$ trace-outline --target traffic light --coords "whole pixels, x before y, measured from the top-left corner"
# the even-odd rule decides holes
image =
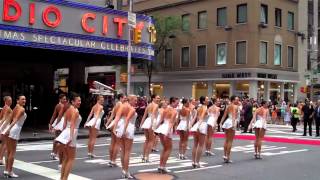
[[[142,39],[142,33],[141,29],[134,29],[134,43],[137,44],[141,43]]]

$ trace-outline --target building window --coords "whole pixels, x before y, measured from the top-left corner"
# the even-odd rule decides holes
[[[225,65],[227,60],[227,44],[225,43],[219,43],[221,44],[217,44],[216,47],[216,64],[219,65]]]
[[[281,65],[282,55],[281,48],[281,44],[275,44],[274,60],[274,65]]]
[[[186,15],[182,15],[182,31],[189,31],[190,29],[190,15],[188,14],[184,14]]]
[[[246,23],[247,21],[247,4],[241,4],[237,6],[237,23]]]
[[[227,24],[227,8],[225,7],[223,8],[218,8],[217,11],[217,26],[226,26]]]
[[[198,12],[198,29],[206,29],[207,27],[207,11],[200,11],[202,12]]]
[[[172,49],[166,49],[165,52],[165,63],[164,61],[165,68],[171,68],[172,65],[173,55]]]
[[[260,42],[260,64],[267,64],[267,59],[268,49],[267,45],[268,47],[268,43],[266,42]]]
[[[289,68],[293,68],[293,64],[294,54],[294,48],[289,46],[288,49],[288,66]]]
[[[288,12],[288,30],[294,30],[294,13],[292,12]]]
[[[246,52],[247,52],[246,50],[247,46],[246,48],[247,42],[245,41],[240,41],[236,43],[236,64],[246,64]]]
[[[190,56],[190,52],[189,47],[183,47],[181,51],[181,67],[189,67]]]
[[[197,49],[197,59],[198,61],[197,60],[198,64],[196,65],[201,66],[206,66],[206,45],[200,45],[202,46],[198,46]]]
[[[263,4],[262,3],[261,8],[260,23],[268,24],[268,6]]]
[[[280,27],[282,26],[282,10],[277,8],[275,10],[275,26]]]

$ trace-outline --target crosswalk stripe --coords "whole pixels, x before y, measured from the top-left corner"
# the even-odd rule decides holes
[[[215,165],[215,166],[201,167],[202,168],[192,169],[182,170],[178,171],[174,171],[174,173],[180,173],[189,172],[203,170],[208,169],[212,169],[222,167],[222,165]]]

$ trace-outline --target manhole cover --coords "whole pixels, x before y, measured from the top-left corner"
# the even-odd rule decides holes
[[[173,180],[174,178],[175,177],[169,174],[165,174],[153,173],[139,173],[134,175],[137,180]]]

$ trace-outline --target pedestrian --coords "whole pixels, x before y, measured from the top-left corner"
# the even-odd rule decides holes
[[[87,119],[87,121],[84,126],[85,127],[89,128],[88,150],[88,157],[91,158],[95,158],[95,155],[93,154],[94,148],[94,144],[95,146],[97,136],[100,129],[100,128],[102,117],[104,114],[103,106],[104,102],[104,98],[102,95],[98,95],[96,98],[96,103],[92,108]]]
[[[266,129],[267,129],[267,119],[269,112],[268,105],[266,101],[262,101],[261,103],[261,107],[258,108],[255,112],[253,116],[253,118],[249,125],[250,129],[253,128],[255,132],[255,135],[256,139],[254,145],[255,152],[254,157],[257,159],[261,159],[261,153],[262,141],[264,137]]]
[[[5,96],[4,99],[4,105],[0,113],[0,133],[1,139],[0,152],[0,165],[3,165],[3,157],[6,151],[7,151],[7,147],[6,145],[8,137],[5,133],[6,130],[10,125],[12,118],[12,111],[11,107],[12,103],[12,98],[9,96]]]
[[[239,99],[237,96],[233,96],[229,99],[231,100],[231,104],[227,107],[226,111],[225,111],[220,124],[223,129],[224,129],[225,133],[224,153],[224,154],[223,158],[225,163],[231,163],[230,157],[232,145],[235,134],[235,133],[237,126],[238,119],[240,115],[239,103]],[[229,117],[226,119],[227,115]]]
[[[291,105],[292,107],[291,103],[287,103],[289,104],[284,107],[285,109],[284,122],[286,126],[288,126],[291,120],[292,115],[291,112]]]
[[[158,109],[160,100],[160,96],[154,94],[151,97],[152,102],[149,104],[148,105],[142,118],[141,125],[140,123],[140,128],[144,130],[145,138],[145,142],[143,147],[142,162],[150,162],[149,159],[149,155],[153,147],[155,139],[154,130],[155,130],[155,126],[158,114]]]
[[[320,133],[319,135],[320,120],[320,100],[318,100],[317,103],[317,107],[315,108],[314,115],[315,122],[316,128],[316,137],[319,137]]]
[[[128,97],[128,101],[120,105],[119,109],[117,112],[113,129],[113,132],[120,141],[121,155],[122,174],[122,178],[130,179],[134,179],[133,178],[129,172],[129,163],[132,147],[134,136],[135,125],[135,121],[137,117],[136,109],[135,108],[137,104],[137,97],[134,95],[129,95]]]
[[[207,156],[211,156],[216,155],[212,152],[213,136],[216,130],[217,126],[217,120],[220,114],[220,108],[218,107],[219,101],[216,99],[212,99],[212,105],[213,106],[209,107],[208,112],[209,117],[207,123],[208,124],[207,129],[206,145],[206,149],[205,153]]]
[[[161,173],[167,173],[169,172],[166,168],[167,161],[169,157],[172,150],[172,141],[173,127],[176,121],[177,116],[177,112],[176,108],[177,108],[179,102],[178,98],[174,97],[170,97],[170,106],[164,110],[162,114],[161,115],[160,125],[156,128],[155,133],[157,133],[163,146],[163,150],[160,155],[160,165],[158,168],[158,172]]]
[[[314,109],[312,105],[311,105],[309,100],[307,100],[306,99],[305,104],[302,108],[303,119],[304,123],[304,131],[303,136],[306,136],[307,128],[308,125],[309,127],[309,135],[312,136],[312,122],[314,113]]]
[[[74,93],[73,93],[70,98],[71,102],[71,106],[66,110],[65,115],[66,127],[61,133],[55,140],[59,142],[64,145],[65,153],[63,159],[61,171],[61,180],[67,180],[70,173],[75,159],[76,153],[77,138],[79,126],[81,122],[82,119],[79,113],[78,108],[80,107],[81,103],[81,99],[79,95]]]
[[[249,125],[252,119],[253,115],[253,106],[251,102],[246,99],[245,101],[246,103],[245,102],[243,113],[244,111],[244,128],[242,133],[247,133]]]
[[[202,152],[204,147],[207,134],[207,130],[208,124],[207,125],[208,117],[208,109],[207,107],[209,103],[209,98],[207,97],[201,96],[199,100],[200,100],[200,104],[197,110],[197,117],[196,122],[190,130],[193,134],[194,138],[194,143],[192,151],[192,167],[195,168],[200,168],[200,159],[202,155]]]
[[[108,163],[109,167],[115,167],[116,165],[116,160],[119,149],[119,140],[113,132],[112,130],[114,125],[114,118],[118,112],[121,105],[127,101],[127,99],[125,95],[121,93],[117,95],[117,99],[118,101],[114,107],[109,118],[108,119],[106,124],[105,125],[106,129],[110,131],[111,133],[111,141],[109,149],[109,156],[110,160]]]
[[[5,134],[8,135],[7,142],[6,147],[7,145],[7,154],[5,166],[4,176],[7,178],[15,178],[20,177],[14,173],[13,170],[13,165],[16,152],[16,149],[17,143],[20,137],[21,130],[25,121],[27,117],[27,114],[25,113],[25,109],[24,107],[26,103],[26,97],[23,95],[18,95],[17,102],[17,104],[13,110],[12,115],[12,120],[9,127],[7,129]]]
[[[299,107],[298,109],[296,102],[291,109],[290,108],[292,116],[291,117],[291,124],[293,129],[292,132],[296,132],[297,128],[296,127],[300,117],[300,112]]]
[[[54,138],[58,137],[62,131],[63,129],[64,122],[63,111],[64,106],[68,103],[67,99],[66,94],[63,93],[59,95],[59,103],[56,105],[53,113],[49,123],[49,132],[53,132],[54,134]],[[51,160],[55,160],[59,159],[57,157],[58,152],[57,143],[56,141],[53,141],[53,146],[52,151],[50,155]]]
[[[182,102],[183,105],[181,109],[178,114],[179,114],[178,118],[179,122],[177,127],[176,129],[179,133],[180,138],[179,145],[179,159],[184,160],[186,159],[185,153],[186,153],[187,144],[190,126],[191,111],[190,110],[190,104],[188,99],[183,99]]]

